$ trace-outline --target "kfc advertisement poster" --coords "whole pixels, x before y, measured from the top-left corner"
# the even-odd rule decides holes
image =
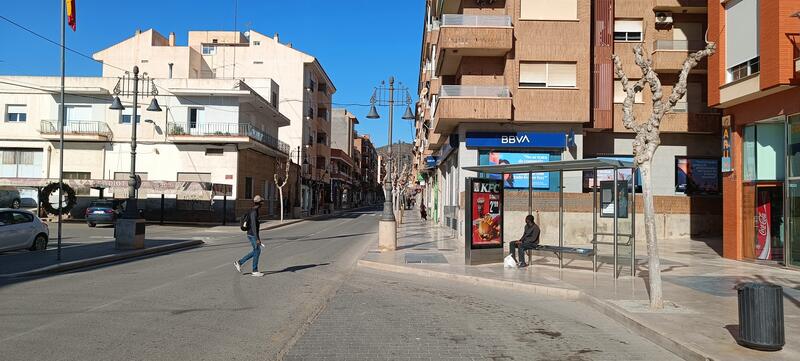
[[[502,208],[503,187],[502,180],[488,179],[470,179],[469,190],[469,213],[468,218],[471,241],[471,248],[498,248],[502,247]]]

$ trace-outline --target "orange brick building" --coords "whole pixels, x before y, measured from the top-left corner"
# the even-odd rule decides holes
[[[718,52],[709,59],[708,86],[708,104],[723,110],[723,142],[729,143],[730,167],[723,157],[723,207],[724,211],[723,254],[726,258],[764,261],[800,267],[800,87],[800,0],[708,0],[708,39],[718,44]]]

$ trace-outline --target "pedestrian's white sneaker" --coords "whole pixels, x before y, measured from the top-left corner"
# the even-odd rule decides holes
[[[264,273],[260,272],[253,272],[251,275],[254,277],[263,277],[264,275]]]
[[[235,261],[234,264],[235,267],[237,271],[238,272],[242,273],[241,272],[241,265],[237,262],[239,261]]]

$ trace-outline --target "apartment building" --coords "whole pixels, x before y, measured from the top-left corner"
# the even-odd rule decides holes
[[[280,93],[271,93],[268,88],[254,87],[253,91],[276,105],[279,112],[289,120],[289,125],[279,129],[278,136],[291,147],[294,159],[300,154],[301,162],[309,164],[302,176],[302,195],[299,204],[306,213],[316,213],[330,206],[330,136],[331,132],[330,117],[332,97],[337,90],[317,58],[293,48],[292,43],[281,43],[278,34],[271,37],[252,30],[244,32],[232,31],[189,31],[187,46],[177,45],[175,34],[171,33],[166,37],[151,29],[146,31],[138,31],[130,38],[94,54],[96,60],[103,62],[103,77],[119,76],[123,71],[137,65],[143,71],[157,78],[218,79],[270,79],[281,85]]]
[[[423,172],[426,183],[425,199],[434,221],[463,235],[464,178],[479,176],[462,168],[466,166],[568,160],[599,157],[631,159],[633,134],[622,127],[622,85],[615,79],[611,55],[620,53],[630,79],[642,73],[634,64],[632,48],[641,43],[651,55],[668,93],[676,81],[683,60],[689,52],[705,46],[707,1],[643,0],[539,0],[453,1],[426,1],[425,29],[421,48],[418,115],[416,126],[415,166]],[[661,237],[678,237],[719,232],[720,222],[713,222],[712,214],[720,215],[719,147],[707,147],[719,143],[719,113],[705,104],[707,64],[703,64],[690,75],[688,94],[663,122],[662,145],[655,160],[655,190],[664,222],[671,225],[662,229]],[[512,203],[513,218],[523,219],[527,209],[527,190],[531,187],[549,213],[559,186],[559,173],[514,176],[506,180],[507,200],[526,198]],[[576,211],[591,212],[591,198],[583,199],[596,183],[590,173],[567,172],[562,180],[567,193],[585,193]],[[651,109],[649,92],[636,99],[634,111],[638,119],[646,118]],[[568,225],[567,236],[586,234],[581,225]],[[703,187],[696,187],[692,175],[704,181]],[[600,181],[614,175],[599,174]],[[521,228],[521,220],[508,229]],[[630,171],[621,175],[630,182]],[[715,173],[708,181],[700,176]]]
[[[252,83],[231,79],[153,79],[151,84],[160,92],[155,97],[161,105],[161,113],[146,110],[152,95],[140,94],[137,118],[133,120],[133,97],[121,95],[124,110],[109,109],[119,79],[114,77],[67,77],[65,92],[66,117],[64,121],[64,178],[80,180],[127,180],[130,169],[130,146],[132,121],[137,125],[137,173],[144,181],[190,181],[233,185],[230,197],[219,196],[214,199],[186,199],[174,194],[166,194],[167,219],[206,221],[221,221],[224,209],[228,220],[232,220],[247,209],[254,194],[263,194],[268,201],[266,215],[277,216],[279,211],[273,178],[277,161],[288,156],[289,146],[277,139],[279,127],[289,126],[289,120],[278,111],[276,106],[252,89],[259,88],[269,92],[279,93],[279,85],[268,79],[254,79]],[[57,179],[59,172],[59,93],[60,77],[2,76],[0,83],[0,111],[2,115],[0,130],[1,178],[36,178]],[[140,194],[139,198],[147,198],[145,216],[159,217],[160,194]],[[83,196],[99,196],[98,189],[79,194]],[[106,197],[125,198],[128,194],[110,194],[106,192]],[[72,214],[79,214],[83,210],[79,206]],[[29,196],[35,200],[37,196],[34,190]]]
[[[718,44],[718,52],[709,59],[708,90],[708,103],[723,111],[725,152],[723,159],[724,223],[723,234],[723,254],[726,258],[756,260],[763,263],[779,263],[794,267],[800,266],[800,228],[797,223],[800,212],[798,199],[800,136],[800,14],[800,0],[730,0],[726,1],[709,1],[709,38]]]
[[[360,166],[359,172],[361,185],[357,204],[363,205],[368,204],[374,204],[382,201],[384,197],[379,175],[379,157],[369,135],[365,135],[357,136],[354,140],[354,146],[357,162]]]
[[[359,124],[357,117],[346,109],[340,108],[334,108],[332,111],[331,122],[331,184],[334,208],[339,209],[352,207],[355,203],[356,198],[355,193],[360,192],[360,182],[357,182],[356,171],[357,166],[354,142],[357,136],[354,128],[356,124]]]

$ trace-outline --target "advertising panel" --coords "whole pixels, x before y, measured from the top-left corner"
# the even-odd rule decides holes
[[[614,218],[614,180],[610,181],[601,181],[600,184],[601,218]],[[618,199],[617,218],[628,218],[628,203],[629,193],[627,181],[622,180],[617,182],[617,195]]]
[[[720,191],[720,162],[718,159],[706,158],[676,158],[676,192],[691,194],[718,194]]]
[[[758,204],[756,212],[756,235],[755,254],[758,260],[767,260],[771,259],[771,244],[772,240],[771,229],[771,200],[767,191],[759,191],[758,196]]]
[[[470,249],[493,248],[503,248],[503,234],[502,230],[503,218],[503,184],[499,179],[467,178],[468,191],[467,224],[468,228],[467,237],[467,243]]]
[[[514,164],[549,162],[550,158],[550,153],[512,153],[490,152],[487,165]],[[507,188],[529,188],[529,174],[506,174],[504,175],[488,175],[492,179],[503,179],[503,186]],[[538,189],[550,189],[550,173],[532,173],[533,188]]]
[[[614,169],[597,169],[597,180],[593,180],[593,171],[583,171],[583,187],[586,191],[591,189],[604,181],[614,181]],[[629,186],[633,185],[633,171],[629,168],[621,168],[617,170],[617,179],[621,181],[626,181]],[[607,159],[633,162],[633,156],[615,156],[605,157],[604,155],[603,159]],[[641,191],[641,178],[640,171],[637,170],[637,191]]]

